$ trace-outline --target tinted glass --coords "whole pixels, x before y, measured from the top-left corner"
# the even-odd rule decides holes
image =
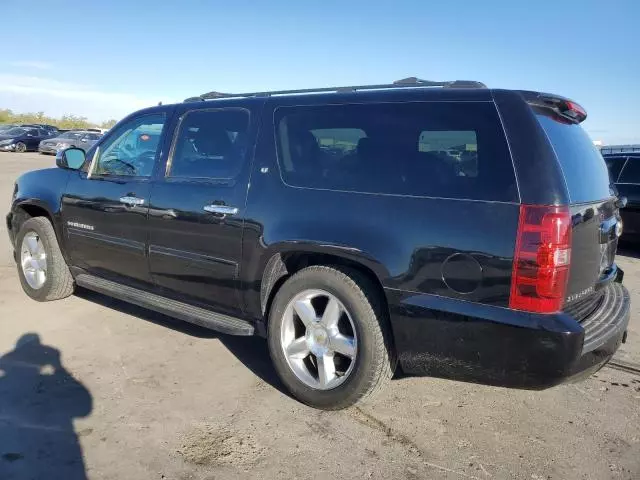
[[[78,132],[66,132],[58,136],[58,138],[65,139],[79,139],[82,135],[82,133]]]
[[[518,194],[510,156],[494,104],[489,102],[413,102],[405,103],[360,104],[278,108],[276,118],[279,160],[284,182],[295,186],[360,192],[502,201],[518,201]]]
[[[165,119],[164,114],[152,114],[133,119],[119,127],[101,147],[93,172],[94,175],[143,176],[151,176]]]
[[[169,170],[169,177],[228,179],[234,178],[240,171],[244,162],[247,144],[247,133],[249,122],[249,115],[247,111],[241,110],[196,110],[188,113],[184,116],[175,139],[173,153]]]
[[[626,156],[622,156],[612,157],[606,156],[608,157],[604,157],[606,165],[609,171],[610,179],[611,182],[616,182],[620,174],[621,170],[625,163],[627,158]]]
[[[624,167],[619,178],[619,183],[627,183],[640,184],[640,158],[629,158]]]
[[[550,111],[536,108],[538,121],[545,131],[554,149],[562,169],[572,203],[580,203],[604,199],[611,196],[609,185],[609,174],[603,158],[600,152],[595,146],[589,136],[579,124],[569,122],[555,115]]]
[[[25,134],[27,130],[23,128],[11,128],[3,132],[3,134],[16,136]]]

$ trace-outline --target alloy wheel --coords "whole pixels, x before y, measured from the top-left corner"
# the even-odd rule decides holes
[[[25,235],[22,241],[21,250],[21,266],[25,279],[30,287],[36,290],[42,288],[46,280],[47,272],[47,255],[42,241],[37,233],[33,231],[29,231]]]
[[[340,385],[348,378],[354,367],[357,356],[357,334],[351,315],[340,301],[332,294],[323,290],[314,289],[301,292],[290,301],[285,310],[282,324],[280,341],[287,363],[297,378],[310,387],[320,390],[330,390]]]

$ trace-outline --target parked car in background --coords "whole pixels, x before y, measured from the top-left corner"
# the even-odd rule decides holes
[[[14,124],[0,124],[0,132],[2,132],[19,126],[20,125]]]
[[[0,150],[5,151],[13,151],[21,153],[28,151],[37,151],[40,142],[44,139],[50,138],[54,135],[45,129],[33,127],[14,127],[14,128],[0,132]]]
[[[53,134],[57,134],[59,132],[58,128],[52,125],[32,123],[33,124],[24,124],[20,125],[22,127],[26,127],[39,128],[47,131]]]
[[[627,198],[627,204],[620,212],[623,224],[622,235],[623,240],[635,241],[640,240],[640,151],[637,153],[620,153],[604,154],[605,162],[609,170],[611,182],[615,187],[619,196]]]
[[[79,130],[81,131],[68,131],[51,138],[41,141],[37,150],[42,154],[55,154],[62,149],[75,147],[80,148],[86,151],[98,141],[103,136],[99,133],[90,131]]]
[[[102,134],[104,134],[109,131],[109,129],[96,127],[91,127],[86,129],[87,131],[98,132]]]

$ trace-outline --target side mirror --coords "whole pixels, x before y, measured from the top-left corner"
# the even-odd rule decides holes
[[[77,148],[68,148],[63,150],[58,151],[56,155],[56,164],[59,168],[75,170],[79,169],[84,165],[86,158],[84,150]]]

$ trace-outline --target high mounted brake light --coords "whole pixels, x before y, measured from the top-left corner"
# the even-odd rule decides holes
[[[566,98],[552,94],[529,91],[520,91],[527,103],[534,107],[538,107],[551,110],[557,114],[556,120],[560,121],[565,120],[568,122],[577,123],[584,121],[587,117],[587,112],[582,106],[575,102]]]
[[[521,205],[513,268],[509,306],[513,309],[539,313],[552,313],[560,311],[564,300],[568,279],[571,254],[571,217],[568,207],[562,206]]]
[[[585,120],[587,116],[587,114],[584,108],[578,104],[567,99],[564,103],[564,110],[560,110],[562,114],[570,117],[578,122],[581,122]]]

